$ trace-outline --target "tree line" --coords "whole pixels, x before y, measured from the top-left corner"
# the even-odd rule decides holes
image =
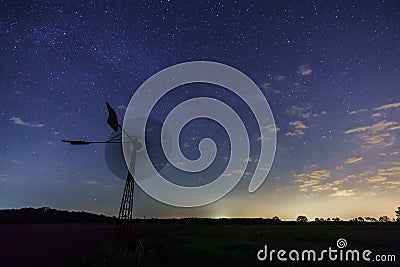
[[[398,208],[395,212],[396,218],[391,218],[385,215],[386,216],[381,216],[377,219],[373,217],[363,217],[359,216],[349,220],[349,222],[385,222],[383,223],[390,222],[400,222],[400,207],[398,207]],[[342,221],[341,219],[337,217],[324,219],[325,218],[318,218],[318,217],[314,219],[314,222],[337,222]],[[307,217],[304,215],[299,215],[296,220],[296,222],[299,222],[304,223],[309,221]]]
[[[28,208],[4,210],[0,210],[0,224],[19,224],[54,223],[107,223],[116,222],[118,218],[84,212],[70,211],[63,211],[45,207],[40,208]],[[299,215],[295,221],[283,221],[277,216],[270,218],[220,218],[216,219],[212,218],[198,218],[194,217],[190,218],[183,218],[161,219],[157,218],[143,219],[134,219],[134,223],[142,223],[191,224],[287,224],[313,222],[318,223],[323,223],[334,222],[338,223],[355,222],[380,222],[384,223],[396,221],[400,223],[400,207],[397,208],[399,209],[395,211],[396,219],[386,216],[382,216],[378,218],[368,217],[357,217],[347,221],[345,221],[337,217],[327,218],[316,218],[312,221],[309,221],[305,215]]]

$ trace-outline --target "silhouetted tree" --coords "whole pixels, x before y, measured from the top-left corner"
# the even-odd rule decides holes
[[[297,217],[296,221],[299,222],[308,222],[308,220],[306,216],[301,215]]]
[[[365,217],[365,220],[371,222],[377,222],[378,220],[372,217]]]
[[[337,217],[335,218],[333,218],[332,221],[339,222],[337,221],[341,221],[341,219]]]
[[[382,216],[379,218],[379,222],[390,222],[390,218],[387,216]]]
[[[360,217],[357,218],[357,221],[360,222],[364,222],[364,218],[360,216]]]
[[[400,208],[399,206],[397,211],[395,211],[397,219],[396,218],[397,222],[400,222]]]
[[[272,219],[272,220],[277,221],[281,221],[279,217],[278,216],[274,216]]]

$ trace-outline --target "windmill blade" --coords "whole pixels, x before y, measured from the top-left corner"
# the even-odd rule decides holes
[[[78,140],[61,140],[62,142],[66,142],[71,144],[72,145],[87,145],[91,143],[91,142],[84,141]]]
[[[118,119],[115,111],[107,101],[106,103],[109,115],[107,121],[107,122],[112,129],[116,132],[118,131],[119,124],[118,123]]]

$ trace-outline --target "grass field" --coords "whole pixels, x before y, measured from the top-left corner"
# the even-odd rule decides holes
[[[141,239],[144,249],[139,253],[116,251],[106,247],[81,256],[71,262],[66,266],[202,266],[314,266],[323,264],[325,266],[400,266],[400,224],[389,223],[383,224],[328,224],[258,225],[223,224],[209,225],[200,224],[184,225],[178,228],[161,231],[156,235],[146,236]],[[373,260],[376,254],[395,255],[397,262],[352,262],[326,261],[317,263],[309,262],[279,262],[275,254],[274,260],[260,262],[257,258],[257,252],[266,245],[271,249],[288,251],[295,249],[301,252],[304,249],[314,249],[318,254],[323,250],[328,248],[337,249],[336,241],[340,238],[346,239],[348,245],[342,250],[357,249],[361,252],[367,248],[373,252],[369,257]]]

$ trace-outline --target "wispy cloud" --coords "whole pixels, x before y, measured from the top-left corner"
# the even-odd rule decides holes
[[[288,136],[299,136],[304,135],[304,131],[296,129],[297,130],[295,130],[291,132],[287,132],[283,135]]]
[[[86,181],[82,181],[86,184],[91,184],[89,185],[94,184],[99,184],[99,182],[94,180],[84,180]]]
[[[317,192],[326,190],[328,188],[324,188],[322,181],[326,179],[331,177],[331,174],[329,170],[323,169],[318,169],[320,170],[315,170],[310,172],[298,173],[293,175],[296,177],[295,181],[298,185],[299,183],[300,191],[306,192],[310,191],[313,192]]]
[[[309,179],[314,179],[321,180],[331,177],[331,174],[329,170],[325,169],[318,169],[320,170],[315,170],[311,172],[299,173],[294,175],[299,179],[304,179],[302,180]]]
[[[348,130],[343,133],[347,134],[359,132],[367,131],[378,132],[387,129],[392,126],[397,126],[398,124],[397,122],[391,121],[387,122],[386,119],[375,124],[368,126],[364,126],[351,129]],[[396,130],[393,128],[391,128],[391,130]]]
[[[393,108],[397,108],[400,107],[400,102],[396,102],[398,103],[394,103],[386,104],[376,108],[373,109],[377,111],[381,110],[385,110]]]
[[[268,125],[260,127],[262,128],[260,129],[266,129],[267,131],[272,133],[280,131],[280,128],[275,125],[271,124]],[[267,140],[271,138],[271,136],[267,134],[268,135],[263,135],[261,134],[257,139],[258,141],[263,140]]]
[[[363,157],[350,157],[352,158],[347,158],[345,161],[346,164],[351,164],[362,161],[363,159]]]
[[[305,125],[304,124],[302,121],[296,121],[292,122],[289,122],[290,127],[291,126],[294,126],[296,130],[297,129],[305,129],[309,128]]]
[[[374,117],[380,117],[384,115],[383,113],[379,112],[377,113],[375,113],[370,116]]]
[[[354,110],[348,113],[349,115],[353,115],[358,114],[363,112],[367,112],[369,110],[367,109],[357,109],[359,110]]]
[[[306,119],[318,117],[318,115],[325,115],[328,113],[325,111],[323,111],[318,114],[319,113],[314,113],[314,112],[310,110],[312,106],[310,104],[306,104],[303,106],[294,106],[296,105],[291,106],[287,111],[286,109],[286,113],[292,115],[292,116],[296,116],[303,119]]]
[[[82,180],[83,183],[89,185],[99,185],[109,188],[113,188],[113,186],[104,184],[96,180]]]
[[[400,189],[399,185],[400,183],[399,179],[400,175],[400,162],[392,162],[391,165],[386,165],[386,167],[381,167],[377,169],[373,170],[374,169],[367,170],[360,173],[348,175],[345,179],[356,181],[359,185],[360,189],[363,185],[368,190],[372,189],[377,192],[379,190],[383,192],[386,190],[396,190]]]
[[[346,197],[355,195],[354,189],[346,189],[342,190],[339,190],[331,194],[330,196],[335,197]]]
[[[388,121],[384,120],[377,123],[371,125],[363,126],[351,129],[344,131],[345,134],[350,134],[357,133],[359,138],[363,141],[361,147],[366,150],[374,149],[372,148],[376,147],[380,147],[381,148],[391,146],[395,143],[397,139],[395,135],[390,132],[400,129],[399,123],[394,121]]]
[[[371,134],[364,134],[360,135],[360,137],[364,142],[365,144],[361,146],[366,149],[370,148],[375,145],[379,145],[381,148],[386,147],[393,145],[396,141],[396,137],[391,134],[387,132],[385,133],[375,134],[369,135]]]
[[[387,180],[387,177],[381,176],[374,176],[376,177],[367,178],[367,181],[372,183],[381,182]]]
[[[270,132],[276,132],[280,131],[280,128],[275,125],[271,124],[268,125],[260,127],[263,129],[266,129]]]
[[[263,84],[260,86],[264,89],[268,90],[272,89],[271,84],[272,83],[267,82]]]
[[[313,74],[312,73],[312,70],[309,65],[305,64],[301,65],[300,65],[298,69],[300,74],[304,76],[309,75]]]
[[[287,132],[283,135],[288,136],[299,136],[304,135],[304,131],[303,130],[308,128],[303,122],[299,121],[295,121],[293,122],[289,122],[289,125],[294,127],[294,130],[292,131]]]
[[[389,155],[396,155],[400,153],[400,150],[399,149],[395,149],[389,153],[391,154]]]
[[[34,127],[42,127],[45,125],[41,123],[33,123],[24,121],[19,117],[11,117],[9,120],[14,122],[14,124],[25,125],[23,126]]]
[[[0,173],[0,181],[6,182],[10,182],[13,180],[8,176],[10,175]]]
[[[290,107],[291,108],[287,110],[286,113],[290,113],[288,114],[295,116],[299,116],[312,107],[308,104],[304,106],[298,106],[294,105]]]

